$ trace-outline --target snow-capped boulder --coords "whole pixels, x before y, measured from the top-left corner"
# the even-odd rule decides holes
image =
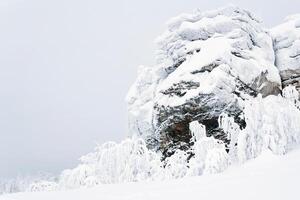
[[[272,29],[271,32],[274,42],[274,48],[276,59],[275,63],[279,70],[282,79],[282,83],[283,87],[290,85],[294,85],[299,92],[300,90],[300,14],[294,15],[287,17],[284,23]]]
[[[145,137],[149,145],[162,150],[165,156],[172,155],[175,148],[187,149],[190,144],[191,135],[189,129],[189,122],[197,121],[206,126],[207,134],[228,143],[228,139],[225,133],[219,128],[218,119],[222,112],[234,117],[242,129],[246,125],[241,115],[242,111],[241,102],[251,96],[256,96],[259,92],[263,97],[281,92],[281,82],[278,70],[274,65],[275,59],[273,49],[272,39],[256,18],[247,11],[232,6],[205,12],[196,11],[192,14],[183,14],[170,20],[167,30],[157,39],[158,46],[157,55],[157,64],[152,67],[141,67],[136,81],[129,91],[127,98],[128,103],[130,132]]]

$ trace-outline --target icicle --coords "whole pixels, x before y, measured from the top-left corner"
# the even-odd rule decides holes
[[[286,87],[282,90],[282,93],[283,97],[288,98],[286,99],[297,100],[299,99],[299,94],[295,87],[295,86],[290,85]]]
[[[194,121],[189,124],[189,128],[191,132],[192,136],[192,140],[195,142],[196,141],[198,141],[202,138],[206,136],[206,131],[205,126],[201,124],[197,121]]]

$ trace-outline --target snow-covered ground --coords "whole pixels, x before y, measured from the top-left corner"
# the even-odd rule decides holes
[[[224,172],[219,174],[185,178],[181,179],[164,181],[142,182],[102,185],[92,188],[84,188],[66,191],[19,193],[1,196],[0,200],[97,200],[155,200],[163,200],[170,199],[174,200],[191,199],[236,199],[241,200],[268,199],[277,200],[287,199],[291,200],[299,198],[300,193],[299,189],[300,175],[300,149],[297,149],[283,156],[279,156],[275,155],[270,152],[265,152],[256,159],[248,161],[244,164],[239,166],[231,166]]]

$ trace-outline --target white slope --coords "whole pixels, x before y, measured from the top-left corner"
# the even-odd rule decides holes
[[[0,200],[149,200],[163,200],[170,199],[174,200],[191,199],[211,199],[209,200],[220,199],[240,200],[267,199],[277,200],[287,199],[291,200],[295,199],[299,199],[300,193],[299,189],[300,175],[300,148],[282,156],[277,156],[269,152],[265,152],[256,159],[247,162],[243,165],[239,166],[232,166],[223,173],[219,174],[165,181],[143,182],[103,185],[92,188],[84,188],[73,190],[65,191],[26,193],[19,193],[0,196]]]

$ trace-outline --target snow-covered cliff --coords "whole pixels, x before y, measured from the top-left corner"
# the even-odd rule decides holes
[[[175,149],[186,149],[190,144],[191,135],[188,127],[190,122],[195,120],[206,126],[207,134],[221,140],[227,144],[229,143],[227,134],[219,128],[218,119],[223,112],[233,117],[242,130],[246,125],[243,116],[243,101],[260,94],[264,97],[271,95],[278,95],[281,91],[281,81],[277,67],[274,65],[275,61],[272,39],[268,32],[254,16],[247,11],[234,6],[230,6],[221,9],[205,12],[196,11],[191,14],[183,14],[170,20],[167,29],[157,40],[158,47],[157,54],[157,65],[149,67],[141,67],[136,81],[131,88],[127,97],[128,104],[130,133],[144,137],[150,146],[160,150],[167,156],[172,155]]]
[[[290,85],[294,85],[299,92],[300,90],[300,14],[296,15],[293,15],[286,18],[284,23],[270,30],[273,38],[274,38],[274,49],[276,57],[275,63],[279,70],[282,79],[282,83],[283,87]]]

